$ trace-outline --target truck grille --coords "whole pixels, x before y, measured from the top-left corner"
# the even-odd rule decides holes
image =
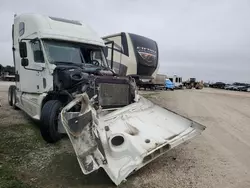
[[[130,89],[128,84],[124,84],[106,83],[100,83],[99,86],[99,96],[98,94],[99,106],[100,104],[103,108],[114,107],[119,107],[128,105],[130,102]]]

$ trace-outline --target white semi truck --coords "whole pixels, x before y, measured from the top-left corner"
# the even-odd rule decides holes
[[[134,78],[136,82],[139,87],[155,87],[155,84],[153,84],[152,80],[155,79],[159,68],[159,52],[157,42],[147,37],[136,34],[125,32],[117,33],[102,37],[108,47],[108,54],[107,58],[109,62],[113,61],[112,66],[115,72],[119,75],[125,76],[130,76]]]
[[[69,137],[75,151],[81,169],[84,174],[88,174],[100,168],[104,169],[114,183],[118,185],[132,173],[176,146],[200,134],[206,127],[154,104],[137,93],[134,80],[130,77],[117,76],[108,64],[105,57],[105,45],[103,40],[85,23],[77,21],[36,14],[22,14],[15,17],[12,28],[13,50],[13,55],[16,77],[16,84],[9,87],[9,104],[26,112],[32,118],[40,121],[41,136],[48,142],[53,143],[59,141],[62,135],[66,133]]]

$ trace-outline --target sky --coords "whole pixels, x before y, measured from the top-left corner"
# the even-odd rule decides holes
[[[221,81],[230,82],[235,81],[250,82],[250,0],[154,0],[81,0],[44,0],[40,1],[36,0],[0,0],[0,64],[5,65],[13,65],[11,46],[11,26],[13,22],[14,14],[29,13],[37,13],[87,22],[101,37],[106,35],[124,31],[146,36],[154,40],[158,43],[159,51],[159,60],[160,66],[159,73],[163,73],[170,76],[176,74],[185,78],[195,77],[199,80],[210,81]]]

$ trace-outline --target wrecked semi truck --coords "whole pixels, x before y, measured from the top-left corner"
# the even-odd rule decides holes
[[[63,134],[67,134],[73,146],[81,169],[84,174],[88,174],[102,167],[114,183],[118,185],[125,180],[129,175],[176,146],[200,134],[206,128],[200,124],[178,115],[151,102],[138,94],[134,79],[127,76],[118,76],[108,64],[105,55],[105,45],[103,40],[85,23],[77,21],[35,14],[22,14],[15,17],[12,28],[13,50],[13,58],[15,67],[16,83],[9,87],[8,100],[11,107],[21,109],[34,119],[39,120],[41,134],[45,141],[52,143],[59,141]]]

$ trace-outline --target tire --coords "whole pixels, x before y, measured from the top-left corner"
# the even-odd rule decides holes
[[[18,110],[19,109],[16,105],[17,100],[16,95],[16,88],[17,87],[13,88],[12,93],[12,105],[13,109]]]
[[[42,109],[40,121],[40,131],[43,138],[46,142],[50,143],[54,143],[58,141],[62,138],[62,134],[57,131],[58,129],[58,116],[63,106],[61,102],[57,100],[50,100],[45,103]]]
[[[8,96],[8,102],[10,106],[13,106],[13,93],[16,88],[16,86],[15,85],[11,85],[10,87],[9,85]]]

